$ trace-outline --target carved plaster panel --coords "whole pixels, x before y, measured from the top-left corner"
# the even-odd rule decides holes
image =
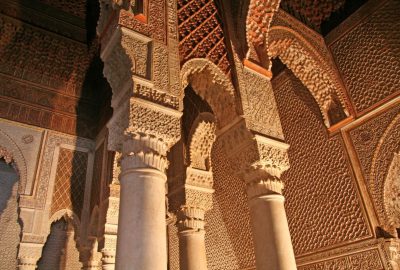
[[[44,148],[42,156],[42,160],[39,168],[39,172],[36,189],[34,195],[29,197],[25,196],[20,198],[20,206],[29,208],[44,209],[47,199],[48,189],[50,185],[51,176],[52,170],[57,164],[57,160],[54,160],[54,154],[61,144],[68,145],[72,148],[79,147],[83,149],[91,149],[94,147],[94,143],[90,140],[74,137],[68,136],[53,132],[49,132],[44,143]]]
[[[274,96],[271,83],[268,78],[252,71],[244,66],[238,61],[236,61],[237,72],[239,80],[244,117],[246,120],[247,125],[249,129],[260,133],[266,135],[280,139],[284,139],[284,137]]]
[[[395,153],[398,153],[400,149],[399,134],[400,116],[399,118],[400,106],[395,106],[383,113],[365,122],[349,131],[350,136],[359,160],[366,184],[370,192],[380,223],[385,229],[390,231],[395,234],[394,228],[389,224],[385,209],[385,202],[384,192],[389,169],[394,158]]]
[[[400,191],[400,155],[395,153],[392,161],[385,181],[385,185],[383,194],[384,198],[385,210],[387,217],[388,221],[388,225],[394,228],[400,228],[400,195],[399,197]]]
[[[212,109],[216,117],[218,129],[233,122],[237,115],[236,109],[235,92],[230,80],[226,75],[222,73],[220,69],[207,59],[193,59],[185,63],[181,70],[181,82],[183,89],[190,84],[196,93],[198,95],[204,100],[208,102]]]
[[[337,64],[340,70],[349,93],[352,102],[358,114],[362,114],[369,110],[374,106],[391,97],[399,94],[398,86],[400,81],[400,64],[398,55],[400,54],[400,34],[398,30],[400,26],[400,22],[397,15],[400,11],[400,3],[395,0],[383,1],[371,1],[348,18],[348,23],[340,27],[329,36],[328,43]]]
[[[344,150],[344,145],[340,136],[327,137],[325,127],[316,113],[314,107],[318,107],[309,92],[294,75],[289,75],[289,80],[284,81],[280,86],[276,85],[274,89],[286,142],[291,145],[288,151],[290,167],[282,176],[285,186],[284,193],[286,201],[285,205],[293,245],[296,256],[304,256],[318,251],[358,240],[371,238],[373,233],[363,209],[363,205],[360,200],[347,156]]]

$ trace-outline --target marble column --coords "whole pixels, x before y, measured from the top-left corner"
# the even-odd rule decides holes
[[[18,261],[18,270],[35,270],[37,267],[37,263],[40,258],[42,254],[43,244],[35,243],[29,243],[21,242],[19,246]]]
[[[116,258],[116,270],[167,270],[167,265],[166,234],[165,189],[166,175],[159,170],[151,168],[133,168],[130,166],[130,156],[122,158],[120,181],[121,190],[118,229],[117,251]]]
[[[272,192],[271,190],[252,196],[254,191],[254,186],[248,189],[251,220],[255,246],[257,270],[268,270],[272,269],[283,270],[291,270],[296,269],[296,264],[286,215],[284,205],[284,197],[279,193]],[[279,182],[271,181],[273,186],[279,186]],[[265,185],[267,182],[261,182],[255,185]]]
[[[282,173],[289,168],[289,161],[287,151],[290,146],[279,140],[256,134],[247,129],[244,121],[240,121],[220,135],[220,139],[224,142],[223,146],[227,155],[231,163],[232,172],[244,181],[246,185],[246,190],[248,197],[255,250],[257,270],[296,270],[296,264],[286,215],[284,207],[284,198],[282,194],[283,184],[281,177]]]
[[[203,209],[192,207],[183,207],[178,214],[178,218],[179,220],[178,224],[180,253],[180,270],[207,270],[207,264],[205,242],[204,219],[205,212]]]

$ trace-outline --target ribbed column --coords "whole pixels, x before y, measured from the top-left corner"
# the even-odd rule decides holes
[[[207,270],[207,261],[206,256],[205,241],[204,220],[205,210],[200,208],[192,207],[183,207],[178,213],[178,228],[179,234],[180,256],[180,270]]]

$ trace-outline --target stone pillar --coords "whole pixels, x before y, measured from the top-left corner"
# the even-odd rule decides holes
[[[170,148],[180,139],[181,129],[181,116],[182,90],[179,83],[179,63],[178,50],[169,47],[175,40],[156,39],[161,35],[145,35],[129,10],[123,10],[129,6],[129,1],[112,1],[108,0],[101,4],[102,11],[99,19],[98,32],[101,37],[101,57],[104,63],[104,73],[113,91],[111,103],[114,113],[107,126],[109,130],[108,149],[121,153],[121,162],[120,185],[121,189],[118,224],[118,232],[115,269],[120,270],[167,270],[166,217],[165,187],[166,179],[165,171],[168,166],[166,155]],[[149,27],[163,31],[167,29],[149,20]],[[168,15],[174,16],[174,10],[168,9]],[[102,254],[113,254],[107,250]],[[111,7],[117,8],[112,12]]]
[[[185,270],[207,270],[207,264],[205,244],[205,239],[204,220],[205,210],[200,208],[192,207],[183,207],[178,213],[178,227],[179,235],[180,257],[180,269]]]
[[[19,246],[18,261],[18,269],[21,270],[35,270],[37,267],[37,263],[39,260],[42,254],[43,244],[35,243],[29,243],[21,242]]]
[[[207,264],[205,242],[205,214],[212,206],[212,195],[214,191],[212,188],[212,172],[189,167],[186,170],[186,177],[184,185],[172,186],[172,191],[168,193],[171,210],[177,213],[177,223],[179,240],[180,260],[180,269],[185,270],[207,270]]]
[[[118,226],[118,217],[120,197],[120,187],[119,180],[117,180],[119,176],[119,172],[120,168],[115,164],[118,162],[114,162],[113,178],[115,179],[113,181],[110,185],[110,195],[108,199],[108,207],[106,215],[106,221],[104,231],[104,246],[101,251],[102,253],[102,270],[114,270],[115,268],[116,247]]]
[[[283,142],[259,135],[252,134],[247,128],[244,121],[237,121],[239,122],[219,136],[223,142],[223,148],[231,162],[232,171],[246,183],[246,189],[249,201],[250,212],[255,250],[257,270],[292,270],[296,269],[296,264],[284,207],[284,198],[282,194],[283,184],[281,180],[281,174],[289,168],[289,164],[287,152],[289,146]]]
[[[166,231],[165,190],[166,175],[161,171],[150,167],[144,168],[136,166],[130,155],[123,157],[121,163],[121,173],[120,177],[121,193],[119,216],[119,224],[117,245],[116,264],[116,269],[158,270],[167,269]],[[128,145],[123,148],[130,148]]]
[[[248,191],[251,220],[255,246],[256,256],[256,261],[257,269],[263,270],[272,269],[289,270],[296,269],[296,264],[286,215],[284,207],[284,196],[276,191],[281,191],[281,182],[278,180],[267,180],[248,186]],[[258,188],[253,186],[259,186]]]

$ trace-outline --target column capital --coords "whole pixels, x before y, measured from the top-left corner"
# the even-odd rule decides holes
[[[280,178],[283,172],[289,168],[288,150],[289,145],[277,139],[253,133],[247,129],[246,124],[244,119],[238,121],[228,129],[218,136],[222,141],[223,150],[226,154],[230,162],[232,172],[242,179],[243,179],[247,186],[247,190],[250,198],[259,195],[273,193],[281,193],[283,188],[283,183]]]
[[[35,243],[29,243],[21,242],[19,246],[18,259],[18,269],[23,270],[32,270],[36,269],[38,260],[39,260],[42,255],[43,244]]]

